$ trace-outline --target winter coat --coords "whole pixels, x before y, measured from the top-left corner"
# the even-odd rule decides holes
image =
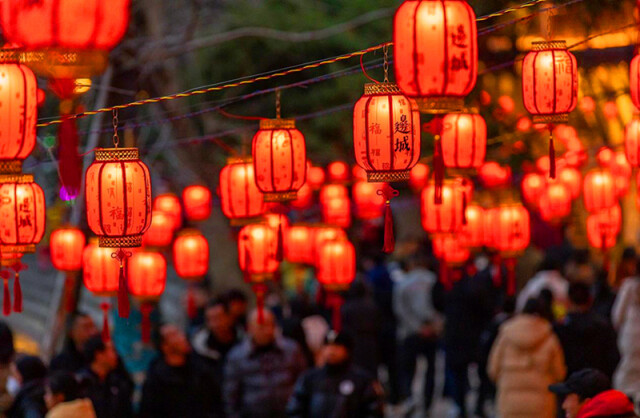
[[[636,417],[633,404],[625,394],[616,390],[608,390],[597,395],[582,406],[578,413],[576,418],[605,418],[609,417],[622,418],[632,418]]]
[[[439,322],[440,316],[433,305],[432,297],[432,293],[437,280],[435,275],[430,271],[426,269],[419,268],[413,270],[406,274],[402,281],[394,286],[393,295],[393,307],[398,323],[398,327],[397,336],[400,341],[412,335],[418,334],[425,323],[430,323]]]
[[[308,371],[298,380],[293,394],[287,406],[287,416],[293,418],[383,418],[383,393],[380,386],[371,375],[362,369],[348,364],[342,367],[324,367]]]
[[[118,370],[109,373],[103,381],[89,367],[80,371],[78,375],[83,392],[83,396],[88,397],[92,402],[97,418],[110,418],[115,417],[124,418],[128,418],[133,416],[132,404],[133,386],[132,382],[124,377]]]
[[[381,316],[378,308],[374,301],[367,297],[358,297],[356,298],[348,299],[343,305],[341,309],[342,325],[342,330],[352,337],[354,343],[352,351],[352,355],[353,363],[371,373],[375,373],[380,362],[379,337]]]
[[[613,326],[618,330],[618,345],[621,356],[621,361],[615,373],[613,382],[615,388],[635,397],[640,396],[640,344],[637,343],[640,341],[640,277],[625,279],[620,289],[613,308],[612,317]]]
[[[23,385],[16,396],[12,405],[6,415],[10,418],[41,418],[45,416],[47,410],[44,399],[45,390],[43,380],[38,379],[27,382]]]
[[[564,310],[568,304],[568,291],[569,283],[560,273],[554,270],[542,270],[535,274],[527,283],[520,293],[517,299],[516,308],[517,312],[521,312],[529,298],[537,298],[543,289],[547,288],[553,293],[554,313]]]
[[[286,338],[278,338],[273,344],[267,347],[256,347],[250,340],[246,339],[230,351],[227,357],[224,375],[224,392],[225,410],[228,418],[250,417],[255,418],[276,418],[285,416],[286,405],[297,379],[306,367],[306,362],[300,350],[295,342]]]
[[[168,365],[162,357],[155,359],[148,370],[146,380],[143,386],[139,418],[153,418],[163,416],[178,418],[206,418],[223,416],[220,384],[202,361],[194,355],[188,357],[184,366],[176,367]]]
[[[97,418],[92,404],[90,400],[86,398],[82,398],[71,401],[58,404],[51,409],[47,414],[45,418]]]
[[[51,360],[50,365],[50,371],[57,371],[61,370],[73,373],[77,372],[86,366],[86,361],[82,352],[78,350],[73,342],[69,339],[66,343],[62,351]]]
[[[601,371],[611,378],[620,358],[617,346],[615,331],[609,322],[595,313],[589,312],[571,312],[560,322],[556,324],[555,331],[562,346],[567,366],[567,375],[585,368],[593,368]]]
[[[501,418],[555,418],[556,406],[555,396],[547,390],[549,385],[561,381],[565,376],[565,368],[562,350],[557,338],[553,333],[551,325],[545,320],[534,315],[522,314],[509,320],[502,325],[489,357],[488,373],[491,379],[497,383],[497,409]]]

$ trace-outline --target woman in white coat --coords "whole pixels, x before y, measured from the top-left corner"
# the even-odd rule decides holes
[[[614,387],[637,400],[640,399],[640,343],[640,289],[640,276],[627,278],[621,285],[612,310],[612,322],[618,333],[618,345],[621,356],[621,360],[614,375]]]

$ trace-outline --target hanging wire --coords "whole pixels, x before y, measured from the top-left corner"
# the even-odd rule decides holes
[[[279,119],[281,118],[281,91],[280,89],[276,89],[275,93],[276,99],[276,118]]]
[[[118,127],[118,109],[114,108],[112,112],[113,116],[112,125],[113,123],[113,143],[115,148],[118,148],[119,144]]]
[[[388,72],[389,68],[388,55],[388,51],[389,45],[385,45],[383,48],[384,60],[384,82],[387,83],[389,82]]]

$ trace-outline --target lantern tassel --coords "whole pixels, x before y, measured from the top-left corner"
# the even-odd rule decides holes
[[[501,256],[497,255],[493,258],[492,263],[494,267],[494,268],[492,276],[492,279],[494,287],[498,288],[502,287],[502,273],[501,268],[500,257]]]
[[[331,295],[332,319],[332,327],[334,331],[339,332],[341,331],[342,322],[341,319],[341,309],[343,302],[342,297],[337,293]]]
[[[20,313],[23,311],[23,299],[20,281],[20,273],[16,271],[15,276],[13,291],[14,291],[13,312]]]
[[[67,313],[72,313],[75,309],[75,301],[74,292],[75,278],[68,272],[65,281],[65,288],[64,292],[65,296],[65,309]]]
[[[507,271],[507,296],[514,296],[516,292],[516,285],[515,268],[516,260],[512,258],[505,260]]]
[[[265,289],[264,291],[263,287],[259,285],[255,287],[256,301],[257,310],[258,318],[257,317],[259,325],[264,323],[264,295]]]
[[[192,320],[197,316],[197,309],[193,292],[193,290],[192,286],[188,286],[187,289],[187,313],[188,317]]]
[[[63,118],[58,131],[58,136],[59,154],[58,152],[61,182],[65,190],[67,196],[74,198],[78,195],[82,178],[81,159],[78,153],[78,147],[79,143],[75,120],[70,118]]]
[[[109,325],[108,312],[110,308],[110,307],[109,303],[105,302],[104,302],[100,304],[100,308],[102,309],[103,313],[103,321],[102,332],[101,334],[103,342],[107,342],[111,340],[110,335]]]
[[[390,201],[387,200],[385,209],[384,232],[384,241],[383,252],[388,254],[393,252],[395,248],[395,240],[393,224],[393,219],[392,210],[390,205]]]
[[[3,314],[8,317],[11,313],[11,306],[10,293],[8,283],[8,279],[9,281],[11,275],[9,271],[5,270],[0,272],[0,277],[2,277],[4,283],[3,302]]]
[[[281,262],[282,262],[284,258],[283,239],[282,221],[281,218],[278,225],[277,234],[277,238],[276,257],[276,261]]]
[[[127,278],[125,272],[124,264],[121,264],[120,269],[119,276],[118,299],[118,313],[121,318],[129,318],[130,308],[128,295],[127,284]]]
[[[555,152],[554,141],[552,133],[553,127],[552,125],[549,125],[550,136],[549,145],[549,161],[550,163],[549,176],[552,180],[556,178],[556,163]]]
[[[435,187],[434,198],[434,204],[438,205],[442,204],[442,188],[444,180],[444,162],[443,158],[442,149],[441,139],[437,136],[435,144],[435,149],[433,158],[434,178]]]
[[[149,303],[142,303],[141,308],[140,306],[142,316],[141,327],[141,338],[143,343],[148,344],[151,340],[151,323],[150,316],[153,309],[153,305]]]

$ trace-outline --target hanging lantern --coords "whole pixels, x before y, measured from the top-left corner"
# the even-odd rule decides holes
[[[397,9],[394,19],[394,63],[396,79],[400,88],[405,95],[418,99],[422,111],[430,113],[447,113],[453,110],[461,110],[464,104],[462,99],[469,94],[476,84],[478,60],[476,17],[474,11],[464,0],[407,0]]]
[[[636,167],[640,167],[640,118],[635,117],[626,125],[625,132],[625,154],[628,161],[632,166]],[[636,60],[637,57],[633,59]]]
[[[480,168],[478,173],[481,182],[485,187],[490,188],[504,187],[509,185],[511,181],[511,168],[508,166],[501,166],[496,162],[490,161],[483,164]]]
[[[150,252],[138,251],[128,260],[129,290],[133,297],[141,303],[141,310],[142,316],[141,329],[142,341],[146,343],[150,342],[151,331],[150,314],[153,309],[153,305],[159,300],[165,288],[166,282],[167,263],[163,255],[155,252]]]
[[[403,95],[395,84],[389,83],[365,84],[365,94],[356,102],[353,115],[354,145],[356,160],[359,166],[367,172],[367,180],[373,182],[403,181],[409,179],[409,173],[420,157],[420,116],[416,103]]]
[[[350,179],[349,165],[347,163],[340,161],[336,161],[329,164],[327,168],[328,175],[331,182],[336,183],[344,183],[349,181]]]
[[[308,163],[306,182],[311,188],[313,190],[318,190],[324,184],[325,180],[325,173],[323,167],[312,166],[311,163]]]
[[[356,258],[354,246],[347,240],[329,240],[324,242],[320,247],[318,251],[317,270],[316,275],[319,282],[324,288],[330,291],[337,292],[348,290],[355,277],[356,269]]]
[[[0,207],[0,248],[3,253],[35,253],[35,245],[39,243],[45,233],[45,200],[44,193],[31,174],[5,174],[0,176],[0,199],[2,203]]]
[[[312,256],[313,264],[317,266],[320,248],[327,242],[338,240],[346,240],[347,236],[344,230],[338,227],[329,225],[316,225],[312,230],[312,242],[313,240]]]
[[[565,185],[571,193],[571,198],[574,199],[578,198],[580,196],[582,189],[582,176],[579,170],[573,167],[568,166],[559,170],[558,177],[558,181]]]
[[[468,248],[471,249],[477,249],[483,247],[485,240],[485,210],[480,206],[475,204],[471,204],[466,207],[466,217],[467,223],[462,226],[460,233],[460,235]]]
[[[164,212],[172,219],[173,230],[177,230],[181,228],[182,224],[182,207],[179,198],[175,195],[171,193],[168,193],[159,195],[154,199],[153,204],[153,209]]]
[[[85,245],[85,237],[81,229],[70,227],[55,229],[51,234],[50,239],[50,250],[52,263],[56,269],[67,272],[78,271],[82,269],[82,257]]]
[[[538,207],[540,202],[539,200],[545,190],[547,183],[545,177],[537,173],[528,173],[523,177],[521,185],[521,189],[524,201],[529,205],[534,208]]]
[[[301,132],[295,128],[295,121],[291,119],[264,119],[260,121],[260,129],[253,138],[253,160],[257,187],[264,195],[264,200],[268,202],[288,201],[295,200],[297,191],[306,182],[306,172],[307,168],[305,139]]]
[[[276,258],[277,244],[277,234],[275,230],[266,224],[254,224],[243,227],[239,234],[238,243],[238,253],[240,269],[244,272],[247,280],[252,283],[258,282],[262,282],[270,278],[277,271],[279,264]]]
[[[207,274],[209,266],[209,245],[207,240],[201,232],[195,229],[188,229],[180,232],[175,241],[173,247],[173,257],[174,265],[177,275],[182,278],[188,280],[200,280]]]
[[[471,114],[462,113],[458,114],[449,114],[444,117],[441,139],[443,160],[445,167],[459,169],[476,169],[481,167],[485,160],[487,136],[486,129],[486,124],[483,118],[478,114]]]
[[[148,247],[162,248],[170,245],[173,240],[174,230],[174,225],[175,221],[173,217],[164,211],[158,210],[152,210],[152,218],[150,226],[144,234],[142,241],[143,246]]]
[[[622,223],[622,215],[620,206],[617,204],[610,208],[599,211],[589,215],[587,218],[587,234],[589,242],[592,247],[600,249],[604,252],[609,249],[615,247],[617,241],[617,237],[620,232]]]
[[[211,214],[212,206],[212,198],[210,190],[207,187],[198,185],[191,185],[184,189],[182,196],[186,218],[191,221],[203,221],[208,219]]]
[[[468,247],[465,242],[454,235],[441,234],[437,234],[432,239],[434,255],[439,259],[450,266],[458,267],[464,264],[469,259],[471,254]]]
[[[428,184],[429,172],[429,166],[423,163],[418,163],[411,169],[410,173],[409,184],[412,190],[417,193],[423,189]]]
[[[311,187],[307,181],[298,191],[296,200],[291,201],[289,204],[293,209],[302,210],[307,209],[312,206],[313,202],[313,191]]]
[[[572,203],[571,192],[562,182],[551,182],[544,190],[539,199],[539,206],[541,218],[548,222],[555,223],[567,217],[571,214]]]
[[[311,226],[304,224],[298,224],[287,227],[286,237],[284,241],[285,247],[285,259],[292,263],[298,263],[312,265],[316,262],[313,258],[313,238],[314,232]]]
[[[636,108],[640,110],[640,55],[636,55],[631,61],[630,66],[630,73],[629,77],[630,85],[630,93],[632,101]]]
[[[230,219],[232,225],[241,225],[250,223],[256,221],[256,218],[263,214],[266,209],[263,199],[263,195],[255,184],[254,169],[251,158],[230,158],[227,163],[220,173],[220,185],[219,190],[222,210],[225,216]]]
[[[617,198],[615,186],[615,179],[609,170],[605,169],[593,169],[584,176],[583,197],[586,210],[591,213],[612,207],[617,203]]]
[[[348,190],[346,186],[339,184],[330,184],[322,187],[320,191],[320,195],[319,200],[322,205],[326,204],[330,200],[337,198],[348,198]]]
[[[289,226],[289,221],[286,215],[279,213],[271,213],[264,216],[267,224],[276,231],[277,235],[276,260],[279,262],[283,261],[284,257],[284,250],[286,233]]]
[[[385,200],[381,192],[387,187],[386,183],[369,183],[365,181],[359,181],[354,184],[352,189],[355,211],[355,215],[358,219],[367,220],[377,219],[384,215],[385,204]]]
[[[343,228],[348,228],[351,224],[351,206],[350,199],[346,196],[342,197],[336,197],[329,199],[321,200],[323,222]]]
[[[457,182],[452,180],[446,180],[443,185],[442,190],[442,201],[439,205],[435,203],[436,186],[432,181],[423,191],[421,197],[421,213],[422,225],[426,232],[431,233],[451,233],[456,232],[462,227],[464,218],[465,202],[468,198]]]

